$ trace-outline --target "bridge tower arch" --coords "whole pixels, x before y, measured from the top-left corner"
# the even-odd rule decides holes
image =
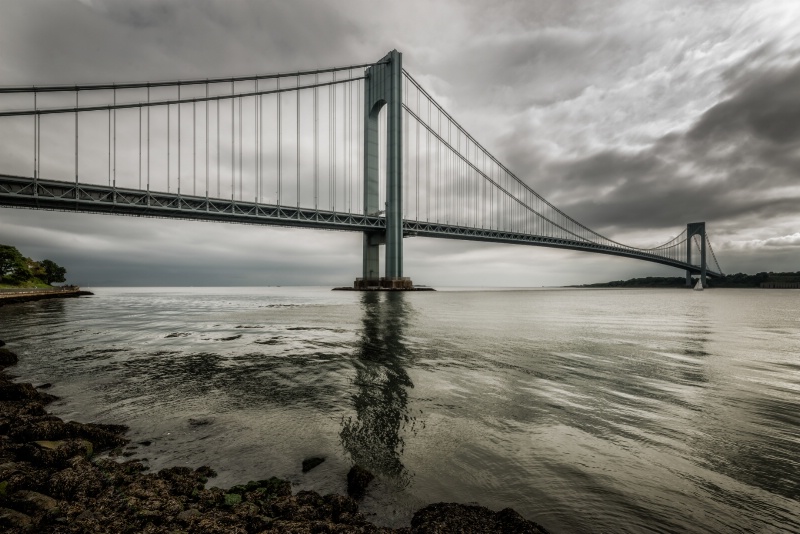
[[[404,289],[412,287],[410,280],[403,277],[402,186],[402,54],[394,49],[377,63],[367,69],[365,74],[364,173],[364,211],[369,215],[385,211],[386,229],[380,231],[368,230],[363,233],[363,260],[362,279],[355,282],[356,289],[380,286],[384,288]],[[386,206],[379,206],[379,114],[383,106],[387,106],[386,165]],[[385,277],[380,276],[380,244],[385,244]]]
[[[700,246],[700,274],[703,287],[707,287],[706,280],[707,267],[706,256],[706,244],[707,240],[706,235],[705,222],[687,223],[687,236],[686,263],[691,266],[692,258],[692,240],[695,235],[699,235],[701,243]],[[691,288],[692,282],[692,270],[686,270],[686,285]]]

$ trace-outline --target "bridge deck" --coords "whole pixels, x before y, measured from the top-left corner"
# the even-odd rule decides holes
[[[251,202],[150,191],[52,180],[34,180],[28,177],[0,175],[0,206],[136,216],[172,218],[233,223],[311,228],[346,231],[385,230],[386,218],[355,213],[345,213],[298,207],[281,206]],[[699,266],[633,249],[603,245],[585,241],[482,228],[477,228],[411,220],[403,220],[403,231],[406,237],[417,236],[551,247],[620,256],[662,264],[700,274]],[[721,276],[718,272],[707,270],[708,276]]]

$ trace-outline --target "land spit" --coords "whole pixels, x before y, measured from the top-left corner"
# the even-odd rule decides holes
[[[6,290],[0,291],[0,306],[17,303],[47,299],[58,298],[73,298],[83,296],[90,296],[94,293],[75,287],[68,287],[64,288],[42,289],[27,289],[21,288],[17,290]]]
[[[211,467],[171,467],[150,474],[140,460],[118,461],[119,453],[129,442],[124,425],[67,422],[47,412],[45,406],[57,398],[47,393],[50,383],[35,387],[29,383],[16,383],[4,368],[17,363],[17,356],[6,348],[0,348],[0,526],[4,532],[77,533],[207,533],[244,534],[267,532],[306,533],[537,533],[547,533],[545,529],[508,508],[496,513],[484,507],[451,503],[431,504],[416,512],[409,527],[393,529],[372,524],[358,511],[358,501],[352,497],[333,494],[322,496],[313,491],[292,492],[291,483],[274,477],[224,489],[205,486],[216,474]],[[355,465],[348,475],[348,491],[355,497],[362,496],[373,475]],[[320,462],[305,463],[303,469],[311,469]]]

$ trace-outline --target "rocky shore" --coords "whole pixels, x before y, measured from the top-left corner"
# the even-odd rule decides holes
[[[126,426],[66,421],[48,413],[45,406],[57,398],[46,392],[48,384],[35,387],[28,383],[15,383],[5,368],[17,364],[17,356],[0,342],[0,531],[11,533],[239,533],[281,532],[290,533],[504,533],[546,533],[545,529],[508,508],[497,512],[478,506],[444,503],[432,504],[415,513],[410,527],[395,530],[370,524],[359,511],[357,499],[367,491],[372,475],[355,465],[348,475],[348,496],[332,494],[322,496],[312,490],[293,493],[290,482],[273,477],[225,489],[205,486],[216,475],[211,467],[172,467],[151,474],[139,460],[117,461],[117,454],[129,441],[125,436]],[[320,462],[306,461],[302,468],[312,469]]]

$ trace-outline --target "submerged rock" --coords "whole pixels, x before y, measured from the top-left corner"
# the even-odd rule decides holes
[[[0,367],[9,366],[18,363],[18,358],[16,354],[9,350],[4,348],[0,348]]]
[[[507,508],[497,512],[481,506],[459,504],[455,503],[436,503],[427,506],[416,512],[411,520],[412,530],[415,534],[436,534],[461,532],[466,533],[483,533],[488,534],[503,533],[526,534],[548,534],[548,531],[536,523],[525,519],[511,508]]]
[[[364,497],[368,484],[374,479],[374,475],[365,469],[355,464],[350,470],[347,475],[348,493],[349,496],[355,499],[360,499]]]
[[[313,457],[302,460],[302,472],[305,473],[313,469],[325,461],[325,457]]]

